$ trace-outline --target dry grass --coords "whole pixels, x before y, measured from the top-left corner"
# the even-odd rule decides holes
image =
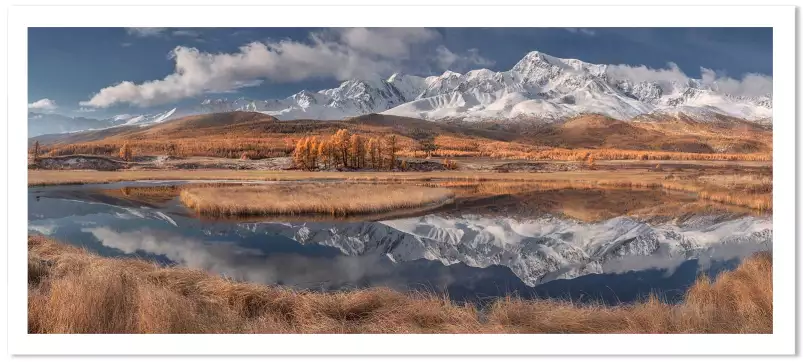
[[[771,184],[768,192],[756,193],[745,193],[740,190],[709,186],[692,181],[670,181],[654,182],[632,181],[598,181],[597,185],[634,188],[642,187],[647,188],[660,188],[668,190],[684,191],[694,193],[699,199],[709,200],[732,205],[742,206],[762,211],[772,211],[772,199]]]
[[[583,161],[591,157],[597,160],[639,160],[650,161],[654,160],[717,161],[772,161],[772,156],[771,152],[757,153],[712,153],[657,151],[653,150],[633,150],[608,148],[604,149],[573,149],[553,148],[544,150],[526,151],[510,151],[499,147],[487,156],[494,158],[509,159]]]
[[[550,182],[559,183],[552,188],[594,188],[601,187],[624,188],[660,188],[694,193],[698,198],[760,210],[772,210],[772,176],[752,174],[736,175],[709,175],[690,172],[675,172],[632,170],[598,171],[574,171],[547,173],[480,173],[467,171],[413,172],[330,172],[268,171],[196,170],[120,171],[116,172],[85,171],[28,170],[28,186],[69,184],[106,183],[124,181],[149,180],[250,180],[276,181],[323,180],[342,180],[358,182],[372,182],[473,181],[510,181],[537,182],[542,189]]]
[[[393,210],[440,206],[452,200],[455,194],[448,189],[406,185],[344,184],[303,183],[290,185],[283,184],[214,188],[194,188],[181,190],[180,200],[189,207],[204,215],[232,216],[237,215],[305,215],[309,214],[350,215],[381,213]]]
[[[645,179],[656,180],[660,178],[659,174],[633,170],[624,170],[613,172],[598,172],[578,171],[555,173],[481,173],[469,171],[401,172],[317,172],[293,171],[221,170],[205,169],[207,170],[137,170],[115,171],[53,170],[28,170],[28,186],[38,186],[68,184],[110,183],[124,181],[151,180],[207,180],[270,181],[319,180],[394,181],[459,180],[478,181],[489,180],[527,181],[536,180],[589,179]]]
[[[578,305],[556,301],[530,301],[513,298],[498,299],[484,311],[470,305],[455,304],[444,297],[425,294],[404,294],[381,288],[326,293],[291,290],[277,287],[237,282],[202,271],[178,267],[164,267],[134,259],[104,258],[41,236],[29,236],[28,285],[28,333],[772,333],[772,256],[762,252],[746,260],[735,271],[723,273],[714,282],[701,278],[688,290],[684,302],[674,305],[666,304],[655,298],[636,304],[613,307],[598,305]]]

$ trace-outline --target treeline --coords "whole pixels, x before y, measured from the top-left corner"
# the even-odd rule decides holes
[[[208,139],[201,138],[190,140],[183,139],[166,141],[160,140],[121,140],[117,142],[93,142],[51,146],[42,147],[39,154],[49,156],[59,156],[83,154],[101,155],[111,157],[119,157],[119,149],[127,145],[135,155],[167,155],[177,157],[204,156],[209,157],[236,158],[256,160],[266,158],[290,156],[293,151],[293,142],[288,138],[270,138]]]
[[[398,162],[398,155],[399,149],[397,137],[392,134],[384,137],[374,138],[367,138],[358,134],[352,134],[346,129],[340,129],[331,137],[324,139],[319,139],[315,137],[306,137],[299,140],[296,144],[293,154],[293,163],[297,168],[308,170],[338,168],[345,168],[360,169],[364,168],[377,169],[392,169],[404,166]]]

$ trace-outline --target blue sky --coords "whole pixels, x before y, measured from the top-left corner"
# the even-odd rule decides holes
[[[210,97],[269,99],[286,97],[302,89],[315,90],[337,86],[342,80],[354,78],[386,77],[397,71],[424,76],[440,74],[447,69],[460,72],[481,68],[497,71],[508,70],[529,51],[536,50],[563,58],[575,58],[592,63],[629,65],[663,69],[672,61],[687,77],[700,78],[702,68],[714,70],[718,76],[739,79],[752,72],[772,76],[772,28],[437,28],[425,29],[403,28],[335,29],[291,28],[29,28],[29,109],[98,118],[124,113],[142,113],[160,110]],[[183,69],[177,74],[177,64]]]

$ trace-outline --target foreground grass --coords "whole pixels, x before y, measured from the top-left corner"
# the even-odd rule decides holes
[[[379,213],[395,210],[439,206],[452,200],[455,194],[448,189],[406,185],[376,184],[353,184],[345,187],[341,184],[304,183],[300,184],[279,184],[214,188],[189,188],[181,191],[180,198],[183,203],[201,214],[214,216],[257,215],[304,215],[308,214],[353,215]]]
[[[637,304],[613,307],[599,306],[580,306],[558,301],[529,301],[513,298],[499,299],[483,311],[472,306],[455,304],[444,297],[425,294],[404,294],[381,288],[327,293],[289,290],[277,287],[237,282],[199,270],[177,267],[163,267],[140,260],[101,257],[47,238],[31,235],[28,240],[28,329],[30,333],[772,333],[772,259],[770,254],[760,253],[745,261],[734,271],[723,273],[714,282],[701,278],[690,288],[682,304],[670,305],[653,298]]]

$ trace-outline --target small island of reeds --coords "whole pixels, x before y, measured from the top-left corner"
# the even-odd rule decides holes
[[[203,215],[212,216],[296,215],[312,215],[319,214],[340,216],[373,214],[402,209],[417,209],[440,206],[452,201],[454,194],[450,189],[408,185],[397,185],[333,183],[296,183],[292,184],[250,185],[231,187],[211,187],[186,189],[181,191],[180,198],[185,205]]]

